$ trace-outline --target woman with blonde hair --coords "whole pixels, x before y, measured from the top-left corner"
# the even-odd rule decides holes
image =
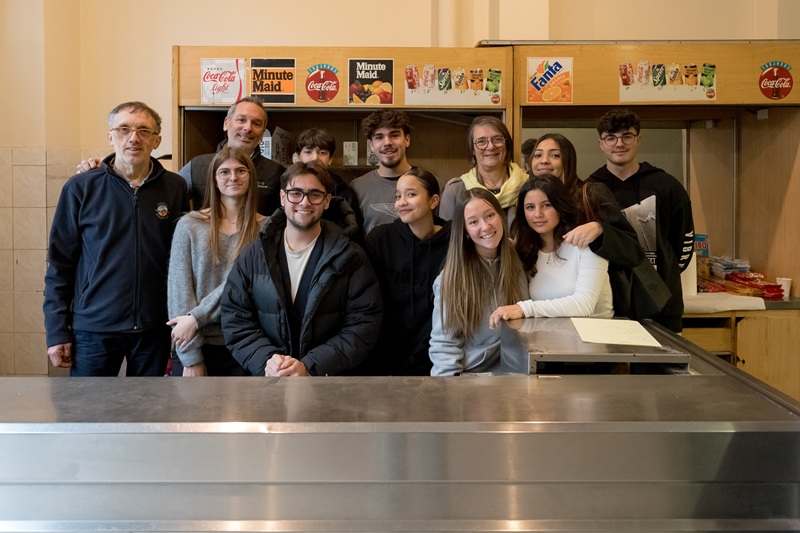
[[[225,346],[220,324],[220,299],[227,276],[238,254],[256,238],[268,218],[257,213],[257,178],[254,166],[249,156],[242,150],[226,146],[216,153],[209,167],[203,208],[186,214],[178,221],[172,243],[168,279],[168,312],[171,319],[166,323],[172,327],[172,338],[175,344],[172,375],[194,376],[217,375],[247,375]]]
[[[431,376],[459,375],[463,373],[491,371],[499,362],[500,350],[500,331],[489,329],[489,316],[495,308],[527,298],[527,283],[523,266],[508,236],[508,226],[502,207],[495,195],[483,188],[472,188],[462,193],[457,202],[452,222],[449,246],[442,272],[434,281],[434,304],[429,355],[433,364]]]

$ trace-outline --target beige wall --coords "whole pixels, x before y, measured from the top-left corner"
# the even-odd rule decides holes
[[[0,0],[0,70],[3,74],[0,138],[0,375],[47,374],[41,307],[47,231],[60,188],[82,156],[107,154],[105,118],[109,110],[122,101],[134,99],[146,101],[164,116],[164,138],[158,155],[171,151],[171,47],[175,45],[358,46],[472,46],[480,40],[770,39],[800,37],[800,8],[794,0],[707,0],[703,2],[644,0],[619,6],[585,0],[408,0],[402,4],[384,4],[372,9],[364,4],[310,0],[301,3],[270,0],[141,0],[134,2],[99,0]]]

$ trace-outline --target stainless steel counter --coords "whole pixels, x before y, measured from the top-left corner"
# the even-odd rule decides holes
[[[692,355],[688,373],[676,375],[467,376],[456,378],[14,378],[0,379],[0,531],[692,531],[800,531],[800,405],[684,342],[675,340]]]

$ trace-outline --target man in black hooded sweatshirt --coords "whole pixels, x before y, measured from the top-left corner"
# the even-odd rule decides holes
[[[639,117],[629,110],[614,109],[602,116],[597,127],[600,148],[606,157],[606,164],[591,175],[588,180],[605,184],[612,192],[626,217],[636,231],[640,242],[647,256],[669,288],[672,296],[655,320],[675,332],[682,331],[683,300],[680,274],[688,265],[693,253],[694,233],[693,220],[689,196],[680,182],[668,173],[645,162],[639,162],[637,156],[638,149],[641,142]]]

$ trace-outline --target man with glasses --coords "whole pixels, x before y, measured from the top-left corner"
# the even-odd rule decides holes
[[[223,123],[223,129],[227,138],[218,145],[217,151],[226,145],[244,150],[251,157],[256,171],[258,194],[258,213],[269,217],[279,206],[279,188],[280,176],[285,169],[282,165],[263,156],[259,146],[267,127],[267,113],[261,101],[255,97],[243,97],[229,108]],[[198,155],[192,159],[177,173],[185,179],[190,191],[193,209],[197,210],[203,208],[207,171],[215,153]],[[98,167],[100,161],[94,157],[77,164],[78,173]]]
[[[283,209],[273,215],[257,241],[240,254],[230,273],[222,295],[221,312],[223,334],[227,345],[239,363],[253,375],[280,376],[337,375],[346,374],[363,360],[375,344],[380,328],[382,312],[381,296],[377,278],[363,250],[344,235],[340,227],[321,218],[330,203],[333,183],[325,167],[315,161],[295,163],[286,170],[281,179],[280,199]]]
[[[637,153],[641,141],[640,120],[636,114],[628,110],[615,109],[608,112],[601,118],[597,128],[599,135],[599,145],[606,157],[606,164],[591,175],[588,180],[604,183],[611,191],[634,229],[647,256],[669,288],[672,296],[656,321],[676,332],[682,331],[683,300],[680,274],[688,265],[693,253],[694,238],[693,219],[689,196],[680,182],[668,173],[645,162],[638,162]]]
[[[72,177],[63,187],[53,220],[48,251],[48,267],[45,279],[44,310],[48,354],[53,366],[69,368],[72,376],[117,376],[125,359],[129,376],[163,376],[170,352],[170,330],[167,324],[166,290],[168,261],[175,222],[190,207],[186,183],[179,175],[166,171],[151,154],[161,141],[161,117],[152,109],[142,102],[126,102],[113,109],[108,118],[108,139],[115,152],[102,160],[99,167]]]
[[[398,217],[394,206],[396,185],[398,178],[413,167],[407,162],[406,151],[411,141],[409,120],[404,112],[392,108],[373,112],[362,121],[361,128],[366,137],[367,141],[378,160],[378,168],[367,173],[353,180],[351,186],[355,192],[359,204],[353,208],[360,211],[364,237],[377,225],[393,222]]]

